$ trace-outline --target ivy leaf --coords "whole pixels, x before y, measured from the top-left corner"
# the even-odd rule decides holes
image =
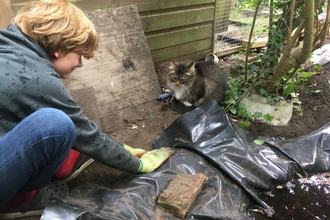
[[[271,122],[274,118],[274,116],[273,116],[268,113],[265,115],[264,114],[264,118],[268,121]]]
[[[253,115],[254,118],[258,118],[262,117],[263,113],[261,112],[255,112]]]
[[[258,145],[263,145],[265,142],[265,140],[260,140],[256,139],[255,141],[254,139],[254,143]]]
[[[317,74],[317,72],[301,72],[299,73],[302,77],[307,78],[308,78]]]
[[[286,86],[283,90],[283,94],[287,95],[292,93],[296,88],[297,87],[293,84],[290,84]]]
[[[242,128],[248,127],[251,123],[250,121],[240,121],[239,123],[239,127]]]
[[[266,102],[269,103],[273,103],[274,101],[274,100],[271,96],[267,96],[266,98]]]
[[[314,65],[314,68],[318,70],[322,70],[323,67],[319,65]]]
[[[230,111],[234,116],[235,114],[236,116],[237,112],[236,108],[231,108]]]
[[[266,90],[262,88],[259,90],[259,93],[261,96],[266,95],[268,94]]]

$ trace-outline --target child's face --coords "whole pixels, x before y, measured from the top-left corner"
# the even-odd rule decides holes
[[[51,59],[51,61],[55,70],[60,76],[60,77],[64,79],[68,78],[73,71],[78,67],[82,67],[83,66],[81,58],[81,55],[78,54],[74,52],[65,53],[61,52],[55,52],[54,55],[55,58]]]

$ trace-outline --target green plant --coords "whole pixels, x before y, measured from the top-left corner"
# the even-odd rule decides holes
[[[301,102],[298,97],[299,95],[299,93],[291,93],[292,100],[294,109],[298,111],[299,112],[299,116],[301,116],[302,118],[303,114],[301,106]]]
[[[229,88],[226,93],[225,101],[222,103],[226,112],[234,118],[240,118],[238,125],[242,128],[247,127],[251,124],[250,120],[254,120],[262,118],[267,121],[272,121],[274,117],[269,114],[265,114],[261,112],[256,112],[253,114],[246,109],[245,105],[240,102],[244,95],[245,95],[255,87],[260,79],[257,74],[251,74],[249,80],[245,80],[241,77],[234,78],[230,78],[228,82]],[[270,100],[275,101],[275,97]],[[260,91],[265,91],[264,89]]]
[[[317,17],[317,12],[323,11],[325,1],[293,0],[289,1],[277,0],[238,0],[238,5],[250,8],[255,8],[255,13],[253,18],[250,32],[249,41],[244,51],[249,52],[255,23],[257,18],[256,15],[259,7],[270,6],[268,29],[268,38],[267,49],[259,56],[257,61],[252,64],[247,63],[247,52],[244,67],[244,77],[231,78],[229,82],[230,88],[226,95],[224,103],[225,107],[225,111],[242,121],[242,126],[249,125],[246,122],[252,119],[263,117],[267,121],[273,120],[273,116],[264,113],[250,114],[244,106],[240,105],[240,101],[244,95],[251,91],[256,92],[265,97],[268,103],[278,102],[280,100],[291,100],[295,108],[302,117],[302,112],[301,103],[299,99],[299,91],[309,78],[316,74],[315,72],[307,71],[300,67],[310,56],[312,51],[320,47],[325,40],[320,33],[313,37],[312,33],[313,31],[314,17]],[[302,31],[304,29],[304,39],[303,46],[296,46],[296,43]],[[330,15],[330,1],[327,0],[327,6],[326,10]],[[325,28],[329,27],[330,16],[327,16]],[[309,89],[309,92],[313,94],[318,94],[322,92],[321,90],[314,91]]]
[[[267,113],[257,112],[253,114],[247,110],[245,106],[240,102],[244,95],[251,91],[255,91],[260,95],[266,98],[267,103],[275,103],[281,100],[291,100],[293,107],[302,118],[303,114],[301,104],[302,104],[299,98],[299,92],[306,83],[310,77],[314,76],[318,72],[314,71],[306,71],[302,68],[294,69],[291,70],[280,79],[277,84],[277,94],[269,94],[261,85],[263,80],[265,80],[265,75],[259,67],[257,62],[254,64],[250,65],[249,79],[244,81],[243,77],[230,78],[228,82],[229,86],[225,99],[223,103],[225,111],[234,118],[239,119],[238,123],[241,128],[247,127],[252,123],[249,121],[263,118],[265,120],[271,122],[275,117]],[[322,90],[305,90],[305,91],[316,95],[322,92]],[[315,64],[314,69],[321,70],[321,66]]]
[[[229,88],[226,93],[226,96],[224,101],[223,104],[225,108],[225,111],[234,116],[240,115],[244,115],[244,112],[239,112],[240,110],[238,104],[244,94],[246,94],[251,84],[239,77],[235,78],[229,78],[228,82]]]
[[[281,78],[278,82],[277,86],[278,90],[282,90],[281,93],[284,97],[284,99],[286,99],[290,98],[293,104],[294,109],[299,112],[299,114],[302,118],[303,114],[301,106],[301,102],[299,99],[299,91],[306,83],[308,79],[318,73],[316,72],[307,72],[302,69],[303,68],[299,68],[294,72],[296,73],[293,73],[293,69],[283,76]],[[315,65],[314,68],[320,70],[322,67],[318,65]],[[312,93],[315,91],[308,91]],[[314,94],[321,92],[322,91],[319,91]]]
[[[293,72],[294,70],[293,69],[283,76],[282,76],[278,82],[277,87],[278,89],[282,89],[282,95],[286,97],[290,95],[296,91],[304,85],[310,77],[311,77],[318,73],[316,72],[307,72],[302,69],[303,68],[298,68],[294,74]]]

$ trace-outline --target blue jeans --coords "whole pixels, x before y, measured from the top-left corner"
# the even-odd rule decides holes
[[[23,120],[13,129],[4,136],[0,141],[0,208],[13,196],[17,193],[25,193],[45,186],[50,182],[51,177],[64,161],[73,145],[76,139],[76,130],[74,124],[66,114],[59,110],[49,108],[45,108],[37,111],[27,117]]]

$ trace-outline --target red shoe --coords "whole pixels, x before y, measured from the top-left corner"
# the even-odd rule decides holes
[[[58,180],[67,182],[73,179],[79,174],[88,166],[94,162],[94,159],[91,158],[82,153],[79,152],[73,149],[71,149],[70,153],[66,159],[55,173],[52,178],[57,181]]]
[[[18,208],[11,209],[5,206],[0,209],[0,219],[13,219],[26,217],[37,216],[41,216],[49,200],[56,198],[64,197],[64,196],[68,194],[68,187],[66,183],[59,181],[57,182],[52,182],[48,185],[38,190],[37,194],[33,200],[28,204]]]
[[[67,177],[62,181],[68,182],[76,177],[86,168],[95,161],[93,159],[89,157],[84,154],[81,153],[81,154],[77,162],[73,168],[71,172],[68,177]]]

